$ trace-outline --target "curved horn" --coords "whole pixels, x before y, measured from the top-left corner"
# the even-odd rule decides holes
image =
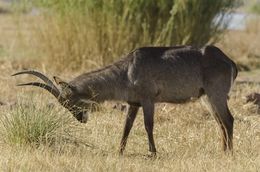
[[[29,83],[19,84],[16,86],[36,86],[44,89],[48,91],[58,99],[60,99],[60,92],[55,89],[52,87],[43,83],[35,82],[31,82]]]
[[[24,71],[18,72],[12,75],[13,76],[24,74],[30,74],[36,76],[41,79],[49,86],[53,89],[51,90],[55,90],[55,92],[59,92],[59,90],[50,79],[43,74],[37,71],[31,70],[28,70]],[[41,87],[40,85],[39,87]]]

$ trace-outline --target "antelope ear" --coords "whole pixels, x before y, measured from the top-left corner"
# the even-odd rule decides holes
[[[69,88],[70,88],[70,85],[69,84],[58,77],[56,76],[53,77],[56,84],[60,86],[62,90]]]

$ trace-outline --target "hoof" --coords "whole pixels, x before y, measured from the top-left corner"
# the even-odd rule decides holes
[[[148,159],[152,159],[153,160],[157,158],[157,156],[156,152],[149,152],[146,156],[145,154],[145,158]]]
[[[120,156],[123,156],[123,153],[124,151],[120,149],[118,152],[119,157]]]

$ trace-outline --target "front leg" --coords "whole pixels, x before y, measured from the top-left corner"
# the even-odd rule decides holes
[[[123,154],[123,152],[125,148],[127,141],[128,136],[133,125],[133,123],[136,117],[139,107],[137,106],[130,105],[128,109],[127,116],[126,114],[126,119],[123,135],[121,140],[120,149],[120,154]]]
[[[149,151],[151,152],[152,156],[156,156],[156,150],[153,135],[154,118],[154,103],[151,101],[145,100],[142,104],[144,116],[144,122],[146,131],[148,136],[149,144]]]

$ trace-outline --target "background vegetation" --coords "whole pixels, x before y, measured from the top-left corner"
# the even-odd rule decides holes
[[[255,1],[255,2],[251,4],[250,9],[250,11],[256,14],[260,14],[260,1]]]
[[[216,41],[219,35],[225,28],[225,23],[221,19],[230,12],[237,1],[229,0],[215,0],[211,1],[205,0],[160,0],[156,1],[148,0],[130,0],[126,1],[118,0],[73,0],[54,1],[52,0],[34,0],[30,1],[22,1],[22,8],[29,10],[36,7],[42,17],[40,24],[38,21],[34,29],[38,52],[49,60],[54,59],[55,66],[60,67],[69,67],[74,69],[91,64],[102,66],[111,62],[119,58],[124,54],[129,52],[135,48],[142,46],[157,45],[164,46],[186,44],[198,46],[202,46],[207,43]]]
[[[253,20],[247,22],[244,30],[226,30],[217,22],[212,22],[217,14],[219,20],[231,10],[238,12],[248,11],[251,6],[232,9],[234,7],[233,1],[195,0],[161,0],[153,1],[130,0],[126,1],[98,0],[31,0],[13,1],[12,6],[6,1],[0,0],[0,96],[0,171],[143,171],[260,171],[260,128],[259,107],[252,103],[246,103],[245,98],[249,93],[260,92],[260,59],[260,28],[258,16],[254,14]],[[40,89],[27,87],[23,89],[15,86],[19,82],[34,81],[35,77],[25,76],[13,78],[9,75],[26,68],[32,68],[44,72],[49,76],[58,75],[67,80],[83,72],[99,67],[116,60],[138,46],[159,45],[191,44],[200,46],[212,41],[241,66],[245,66],[252,71],[239,73],[237,81],[252,81],[257,83],[235,84],[230,94],[229,105],[235,119],[234,138],[234,156],[225,155],[221,149],[220,131],[215,120],[201,105],[199,101],[182,105],[170,104],[156,104],[155,129],[154,135],[159,157],[153,160],[146,157],[148,148],[142,113],[140,110],[130,135],[124,156],[118,156],[118,148],[122,133],[125,117],[121,110],[113,109],[115,102],[105,102],[100,110],[90,115],[87,125],[78,123],[52,96]]]

